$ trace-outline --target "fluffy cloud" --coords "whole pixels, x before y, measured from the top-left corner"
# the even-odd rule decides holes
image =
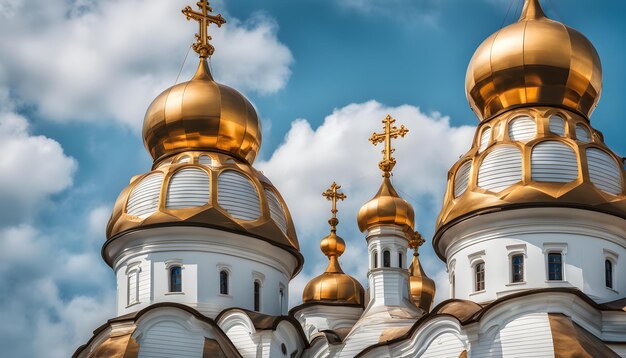
[[[322,125],[315,129],[304,119],[295,120],[284,141],[275,151],[269,160],[256,164],[274,183],[286,200],[299,232],[299,238],[306,261],[304,272],[292,282],[291,305],[298,304],[299,295],[309,278],[321,273],[325,267],[325,262],[319,248],[319,241],[328,231],[326,221],[329,216],[329,205],[320,194],[335,180],[349,197],[339,205],[339,233],[347,243],[347,250],[341,258],[343,269],[365,283],[367,267],[362,258],[367,255],[364,237],[356,228],[356,214],[359,208],[375,194],[381,182],[381,176],[377,164],[381,158],[381,146],[374,148],[367,140],[374,131],[380,132],[383,126],[381,122],[388,113],[396,118],[398,125],[403,124],[410,129],[407,136],[394,142],[397,163],[392,180],[397,191],[415,207],[418,230],[431,232],[444,192],[449,168],[470,146],[474,130],[473,126],[451,127],[448,118],[437,113],[425,114],[419,108],[412,106],[387,107],[375,101],[351,105],[336,110],[325,119]],[[431,256],[422,255],[427,272],[438,279],[443,265]]]
[[[148,104],[161,91],[173,85],[188,47],[198,26],[186,21],[180,10],[190,1],[108,0],[101,1],[81,0],[39,0],[11,2],[2,0],[0,4],[0,51],[4,54],[0,68],[0,82],[8,83],[14,90],[14,94],[26,103],[34,106],[45,117],[61,121],[115,119],[138,129]],[[290,68],[293,58],[288,48],[277,39],[277,24],[266,16],[256,15],[244,22],[227,16],[228,23],[220,29],[211,31],[217,50],[211,61],[217,78],[244,91],[254,91],[264,94],[273,93],[284,87],[290,75]],[[194,71],[196,63],[192,50],[185,69]]]
[[[25,118],[10,111],[0,112],[0,150],[2,154],[0,158],[0,209],[3,213],[0,217],[0,224],[11,222],[19,218],[31,216],[35,211],[36,206],[40,204],[42,200],[52,194],[57,193],[71,186],[73,173],[75,172],[77,165],[74,159],[65,155],[63,149],[59,143],[52,139],[42,136],[37,136],[29,134],[29,124]]]

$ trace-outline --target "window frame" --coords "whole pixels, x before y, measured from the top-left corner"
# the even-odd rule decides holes
[[[564,281],[563,276],[563,256],[561,252],[549,252],[547,256],[548,258],[547,263],[548,267],[547,276],[547,280],[553,282],[559,282]],[[559,267],[558,272],[560,277],[559,278],[551,278],[551,273],[554,273],[556,277],[557,271],[555,271],[551,270],[551,265],[556,265],[557,263],[557,262],[551,262],[550,259],[552,257],[557,257],[559,258],[558,262],[558,267]]]
[[[383,250],[382,267],[385,268],[390,268],[392,267],[391,260],[391,253],[390,249],[385,249]]]
[[[262,292],[261,288],[262,288],[261,282],[258,278],[253,281],[253,309],[256,313],[261,311],[261,298]]]
[[[219,272],[219,291],[220,295],[229,295],[229,286],[230,276],[229,272],[225,269],[221,269]]]
[[[510,263],[511,275],[510,279],[510,283],[524,283],[525,281],[524,258],[524,254],[515,254],[511,256]],[[516,264],[515,262],[516,258],[520,259],[520,262]],[[519,272],[516,272],[516,265],[518,266]],[[518,276],[516,280],[516,275],[520,275]]]
[[[403,263],[404,265],[404,255],[402,251],[398,251],[398,267],[402,269],[403,267],[404,269]]]
[[[563,283],[567,282],[566,263],[567,243],[544,243],[544,249],[545,271],[545,279],[546,283]],[[550,254],[561,254],[561,280],[554,280],[550,279],[550,261],[549,263]]]
[[[377,250],[373,250],[372,253],[372,269],[377,269],[379,267],[378,262],[378,252]]]
[[[612,291],[617,293],[616,285],[619,281],[617,280],[616,275],[618,273],[617,269],[619,257],[619,254],[611,250],[607,249],[603,249],[603,262],[605,266],[604,270],[604,274],[605,288]],[[606,283],[607,282],[606,277],[606,263],[607,261],[611,263],[612,267],[612,286],[607,286]]]
[[[473,276],[474,276],[473,283],[474,283],[473,288],[473,293],[477,293],[484,292],[485,290],[486,285],[485,272],[486,272],[485,265],[485,261],[481,260],[475,263],[472,268]],[[479,275],[483,276],[482,277],[482,281],[479,280]],[[482,271],[479,271],[479,267],[482,267]],[[482,283],[482,286],[479,284]]]
[[[166,295],[171,295],[184,294],[183,275],[184,266],[181,259],[174,259],[165,261],[165,267],[167,274],[167,288]],[[175,267],[180,269],[180,291],[172,291],[172,271]]]
[[[525,268],[527,259],[527,255],[526,244],[515,244],[506,246],[507,251],[508,255],[509,277],[509,281],[506,285],[508,286],[513,285],[522,285],[526,283],[526,272]],[[514,281],[514,274],[513,259],[518,256],[522,256],[522,274],[521,281]]]
[[[139,297],[139,281],[141,269],[140,262],[134,262],[129,264],[128,264],[125,272],[126,278],[126,307],[128,307],[141,303]],[[135,285],[135,300],[131,301],[130,289],[131,279],[131,275],[134,275]]]

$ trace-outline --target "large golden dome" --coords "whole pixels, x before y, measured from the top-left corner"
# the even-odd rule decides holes
[[[260,122],[253,106],[243,95],[234,89],[218,83],[213,79],[205,59],[201,58],[197,71],[190,81],[178,84],[164,91],[150,105],[146,113],[143,126],[144,144],[156,163],[162,159],[184,151],[210,151],[227,153],[250,163],[254,161],[261,144],[261,131]]]
[[[489,37],[478,47],[469,64],[466,77],[466,92],[469,103],[476,114],[481,120],[490,119],[510,109],[527,106],[548,105],[560,107],[573,111],[585,117],[589,117],[600,97],[602,85],[602,72],[600,59],[594,47],[588,39],[579,32],[561,23],[546,18],[537,0],[527,0],[519,21],[503,28]]]
[[[403,226],[412,231],[414,227],[414,209],[408,202],[399,196],[390,181],[389,177],[384,177],[383,182],[377,194],[369,201],[360,208],[357,218],[359,229],[363,232],[372,227],[382,225],[394,225]]]

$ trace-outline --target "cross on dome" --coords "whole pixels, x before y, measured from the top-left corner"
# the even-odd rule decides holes
[[[382,122],[384,125],[383,129],[384,129],[383,133],[373,133],[369,139],[375,146],[379,143],[384,142],[386,147],[382,150],[383,155],[383,159],[379,164],[379,168],[384,172],[383,177],[389,177],[392,170],[396,163],[396,160],[390,155],[396,150],[391,147],[391,139],[396,139],[398,136],[403,137],[410,131],[403,125],[399,127],[391,125],[397,121],[388,114]]]
[[[208,33],[208,28],[212,23],[217,25],[219,27],[226,22],[221,14],[214,15],[210,15],[209,12],[213,12],[213,10],[210,6],[208,0],[201,0],[196,3],[201,12],[194,11],[190,6],[186,6],[182,11],[187,20],[194,20],[198,22],[199,26],[199,32],[195,36],[197,41],[192,46],[195,52],[198,53],[200,58],[206,58],[214,53],[214,47],[208,42],[213,38]]]
[[[343,193],[338,190],[342,187],[334,182],[333,182],[329,189],[322,193],[322,196],[326,197],[328,201],[332,201],[332,208],[331,210],[332,216],[329,220],[329,224],[331,225],[331,231],[336,231],[336,227],[339,222],[336,215],[338,211],[337,206],[337,201],[346,199],[348,197]]]

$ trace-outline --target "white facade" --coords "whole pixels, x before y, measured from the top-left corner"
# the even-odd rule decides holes
[[[451,297],[481,302],[489,302],[508,294],[536,288],[565,287],[576,287],[599,303],[621,299],[626,292],[626,262],[626,241],[626,226],[623,219],[610,215],[584,210],[568,208],[533,208],[513,210],[473,217],[454,226],[443,235],[440,241],[440,247],[447,257]],[[550,280],[548,260],[549,253],[560,253],[562,260],[562,280]],[[516,255],[523,255],[523,280],[515,283],[512,276],[513,267],[511,258]],[[478,263],[484,263],[484,290],[477,290],[475,269]],[[605,280],[605,260],[610,260],[612,267],[612,287],[607,287]]]
[[[238,307],[254,311],[254,281],[260,282],[260,312],[272,315],[282,315],[287,313],[288,305],[287,299],[290,278],[297,265],[293,255],[275,246],[257,239],[213,229],[190,227],[151,228],[127,234],[117,240],[125,242],[110,246],[110,250],[115,250],[114,270],[117,278],[117,306],[118,316],[139,310],[155,303],[164,302],[182,303],[195,308],[209,317],[214,317],[225,308]],[[175,266],[181,267],[181,292],[170,292],[170,269]],[[220,271],[224,271],[228,274],[227,295],[220,292]]]

